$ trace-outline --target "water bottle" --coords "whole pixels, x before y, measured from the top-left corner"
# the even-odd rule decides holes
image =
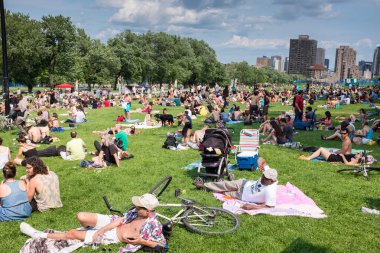
[[[92,249],[94,249],[94,250],[98,249],[99,246],[102,241],[103,237],[102,235],[98,235],[96,239],[96,241],[94,241],[92,245]]]

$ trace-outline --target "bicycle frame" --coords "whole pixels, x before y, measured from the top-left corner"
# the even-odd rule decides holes
[[[158,205],[160,206],[158,207],[182,207],[181,210],[180,210],[172,217],[171,218],[161,214],[157,212],[156,213],[157,216],[171,222],[183,225],[182,218],[183,220],[184,216],[181,216],[186,210],[190,208],[189,206],[182,204],[177,204],[163,203]]]

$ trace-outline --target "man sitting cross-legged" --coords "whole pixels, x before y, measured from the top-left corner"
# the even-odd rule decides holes
[[[83,227],[90,228],[87,230],[78,230],[74,229],[67,232],[49,233],[43,233],[33,228],[28,224],[24,222],[20,224],[20,228],[21,232],[33,238],[46,238],[58,240],[70,240],[75,239],[80,240],[89,245],[98,239],[99,234],[102,238],[101,244],[111,244],[123,242],[128,243],[125,247],[121,248],[119,252],[135,252],[142,246],[146,246],[157,249],[167,248],[166,241],[162,233],[162,225],[158,220],[154,209],[158,206],[159,202],[155,196],[151,194],[143,194],[145,195],[132,197],[132,203],[137,207],[129,211],[122,217],[114,215],[104,215],[93,213],[89,213],[81,212],[77,214],[77,218]]]

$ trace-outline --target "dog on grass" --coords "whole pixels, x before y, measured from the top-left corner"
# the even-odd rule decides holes
[[[173,115],[169,114],[155,114],[155,117],[157,121],[161,121],[162,126],[165,126],[167,122],[171,127],[174,123]]]

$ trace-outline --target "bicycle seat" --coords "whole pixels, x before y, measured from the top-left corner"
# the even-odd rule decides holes
[[[191,199],[181,198],[182,199],[182,203],[186,205],[188,205],[195,204],[195,200]]]

